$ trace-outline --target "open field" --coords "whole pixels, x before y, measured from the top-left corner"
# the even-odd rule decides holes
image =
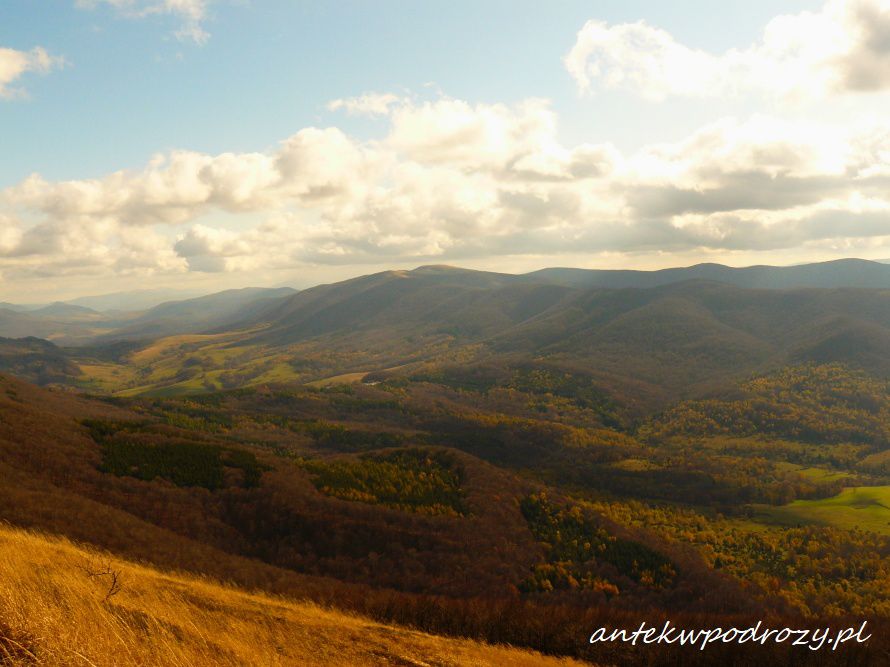
[[[835,497],[816,500],[797,500],[787,505],[776,507],[758,506],[757,519],[769,523],[784,525],[814,524],[827,525],[848,529],[856,527],[884,534],[890,536],[890,486],[847,488]]]
[[[367,665],[581,665],[578,661],[545,657],[537,653],[430,635],[305,603],[249,593],[196,578],[167,574],[73,545],[69,541],[0,526],[0,665],[328,665],[332,664]],[[119,591],[111,589],[113,575],[118,576]]]

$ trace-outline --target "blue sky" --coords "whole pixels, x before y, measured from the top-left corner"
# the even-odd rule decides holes
[[[672,3],[619,0],[545,3],[525,0],[454,2],[296,2],[292,0],[257,0],[214,4],[205,25],[211,37],[203,47],[175,39],[179,18],[165,15],[139,20],[124,17],[109,8],[77,9],[73,0],[5,0],[0,6],[0,45],[25,50],[39,44],[71,63],[51,76],[28,79],[29,102],[0,105],[4,152],[16,157],[0,161],[0,187],[14,184],[35,170],[52,179],[95,177],[119,168],[141,166],[153,153],[177,147],[210,152],[262,150],[302,127],[331,121],[326,102],[372,90],[422,90],[431,83],[455,98],[483,102],[515,102],[528,97],[549,97],[561,115],[561,133],[568,141],[611,140],[630,148],[649,140],[677,139],[711,114],[687,103],[656,108],[622,98],[581,100],[560,61],[580,27],[591,17],[617,23],[646,19],[700,48],[720,49],[753,41],[769,18],[788,9],[818,7],[818,2],[756,1],[715,3],[702,0]],[[341,126],[368,134],[367,124],[338,118]],[[668,118],[652,123],[652,111]]]
[[[304,284],[396,266],[443,263],[521,271],[552,265],[655,267],[704,261],[785,263],[846,256],[887,257],[888,228],[880,192],[887,155],[880,118],[888,110],[880,38],[890,12],[884,0],[696,2],[295,2],[287,0],[4,0],[0,10],[0,295],[67,296],[118,286]],[[285,174],[281,167],[288,159],[298,166]]]

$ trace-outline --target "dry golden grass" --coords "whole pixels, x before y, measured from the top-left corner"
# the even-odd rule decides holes
[[[187,576],[166,574],[55,538],[0,525],[0,665],[176,665],[506,665],[517,666],[582,664],[571,660],[560,660],[521,650],[440,637],[380,623],[310,604],[250,593]],[[109,596],[112,576],[107,571],[119,574],[120,591]]]

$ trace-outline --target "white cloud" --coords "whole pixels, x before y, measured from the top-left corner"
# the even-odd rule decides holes
[[[0,258],[10,254],[21,245],[22,235],[21,225],[17,220],[10,216],[0,214]]]
[[[362,96],[332,100],[327,106],[330,111],[345,110],[348,114],[379,116],[388,114],[391,107],[402,101],[404,99],[394,94],[367,93]]]
[[[29,72],[44,74],[61,67],[65,64],[65,60],[60,57],[51,55],[43,47],[36,47],[28,51],[21,51],[13,49],[0,47],[0,98],[13,98],[25,95],[24,90],[12,86],[23,76]]]
[[[531,100],[514,105],[478,104],[447,98],[424,101],[403,98],[386,108],[387,129],[374,141],[359,141],[336,127],[300,129],[270,152],[206,154],[179,150],[152,159],[143,170],[114,172],[100,179],[51,182],[37,174],[0,193],[0,269],[7,278],[34,275],[154,275],[184,272],[254,272],[312,265],[383,264],[567,253],[708,252],[756,252],[827,245],[855,248],[890,236],[890,124],[836,126],[784,121],[763,116],[715,122],[674,143],[654,144],[625,155],[609,144],[563,145],[558,139],[557,116],[545,101]]]
[[[155,15],[170,15],[176,17],[180,22],[180,27],[173,33],[180,41],[191,41],[200,45],[206,43],[210,36],[203,26],[208,14],[208,9],[213,0],[76,0],[76,6],[82,9],[93,9],[101,5],[109,5],[124,15],[133,18],[142,18]]]
[[[608,89],[625,89],[652,100],[661,100],[669,96],[722,97],[756,91],[784,101],[813,100],[840,92],[880,91],[890,89],[890,0],[830,0],[820,11],[778,16],[768,23],[760,40],[749,47],[715,54],[683,45],[667,32],[642,22],[613,25],[591,20],[578,32],[576,42],[563,61],[581,91],[590,92],[595,84]]]
[[[511,161],[533,152],[555,148],[555,115],[544,100],[529,100],[513,108],[500,104],[480,104],[473,106],[464,101],[445,98],[434,102],[404,105],[393,110],[391,129],[386,144],[411,159],[425,163],[441,163],[477,167],[507,168]]]

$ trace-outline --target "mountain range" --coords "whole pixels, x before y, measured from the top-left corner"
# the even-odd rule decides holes
[[[890,264],[858,259],[843,259],[832,261],[792,266],[771,266],[763,265],[739,268],[710,263],[705,263],[683,268],[673,268],[651,271],[580,269],[566,268],[547,268],[527,275],[548,281],[574,286],[620,288],[625,287],[649,288],[690,280],[710,280],[748,288],[774,289],[854,287],[880,289],[890,289]]]
[[[429,367],[458,367],[480,373],[521,363],[541,365],[586,374],[629,404],[652,407],[681,396],[696,396],[755,373],[793,363],[847,363],[882,375],[890,374],[890,289],[860,286],[864,276],[880,277],[890,266],[856,259],[798,267],[761,267],[734,269],[706,265],[651,273],[593,272],[556,269],[516,275],[428,265],[411,271],[387,271],[305,290],[249,288],[162,304],[140,313],[111,317],[71,305],[54,305],[45,313],[0,311],[0,333],[11,339],[30,335],[50,339],[68,350],[53,355],[41,377],[59,378],[59,356],[77,365],[94,388],[131,393],[208,390],[267,382],[321,382],[338,376],[363,377],[370,373],[419,374]],[[719,275],[770,283],[771,288],[743,286],[701,277]],[[584,285],[584,281],[599,281],[609,275],[610,287]],[[640,282],[644,277],[649,286],[615,286],[623,281]],[[778,287],[798,281],[821,287]]]
[[[126,293],[110,295],[112,304],[123,305],[129,309],[100,311],[73,302],[57,302],[41,306],[18,306],[8,303],[0,307],[0,336],[7,337],[35,336],[67,345],[80,345],[105,342],[112,340],[148,339],[160,336],[197,331],[222,326],[262,309],[267,301],[296,293],[292,288],[244,288],[223,291],[209,295],[160,303],[144,310],[131,309],[144,302],[137,296],[131,305],[126,306]],[[89,297],[86,301],[94,302],[102,299]]]

